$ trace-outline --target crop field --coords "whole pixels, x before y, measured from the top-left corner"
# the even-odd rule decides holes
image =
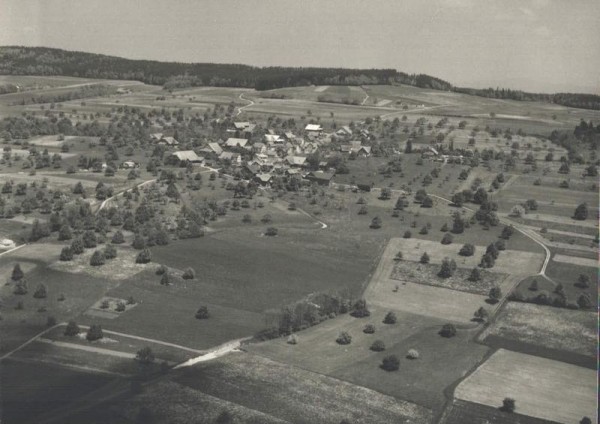
[[[3,422],[25,424],[38,422],[38,418],[53,410],[60,409],[67,409],[74,404],[82,397],[111,382],[115,377],[107,374],[93,373],[37,362],[6,360],[0,366],[0,379],[2,383],[2,394],[0,398]]]
[[[440,424],[486,423],[491,424],[555,424],[555,422],[544,419],[537,418],[521,414],[517,412],[511,413],[500,411],[498,407],[494,407],[461,400],[454,400],[451,406],[445,412]]]
[[[153,382],[146,386],[141,394],[126,397],[119,401],[114,402],[108,406],[104,405],[69,417],[69,422],[73,423],[84,422],[90,424],[114,423],[127,424],[135,422],[142,411],[150,415],[155,422],[216,422],[225,410],[239,423],[250,424],[288,424],[289,422],[271,415],[255,410],[252,405],[244,406],[215,397],[170,380]]]
[[[565,351],[587,356],[594,357],[597,349],[596,340],[596,317],[594,312],[581,311],[517,302],[508,302],[496,318],[492,325],[484,333],[485,337],[496,338],[495,344],[502,344],[499,338],[518,341],[530,345],[541,346],[545,348]]]
[[[455,391],[455,398],[494,407],[500,407],[504,398],[508,397],[515,400],[518,413],[552,421],[569,423],[579,421],[583,415],[591,418],[596,423],[597,409],[596,371],[548,359],[522,354],[500,349],[473,373],[459,384]]]
[[[431,412],[426,408],[382,394],[372,390],[251,354],[234,354],[227,357],[195,366],[174,377],[175,382],[213,396],[272,415],[282,420],[305,424],[318,422],[336,424],[345,418],[355,423],[391,422],[420,424],[429,423],[431,419]]]
[[[470,342],[470,331],[459,331],[458,337],[447,339],[437,334],[444,321],[432,317],[405,312],[396,312],[398,320],[396,324],[383,324],[383,319],[388,310],[373,304],[370,318],[354,318],[348,315],[344,315],[297,333],[297,345],[288,344],[285,339],[277,339],[262,343],[247,345],[247,349],[251,352],[301,368],[328,375],[436,410],[444,404],[445,398],[443,390],[455,380],[461,377],[481,360],[487,351],[487,347]],[[391,354],[397,355],[401,363],[399,371],[391,373],[379,369],[382,357]],[[344,346],[337,344],[335,340],[343,330],[352,335],[352,343]],[[387,348],[382,353],[368,349],[375,340],[382,340]],[[409,349],[416,349],[420,356],[416,360],[405,359]],[[374,334],[364,334],[363,329],[366,324],[373,324],[376,330]]]

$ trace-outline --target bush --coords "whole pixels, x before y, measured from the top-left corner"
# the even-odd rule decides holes
[[[195,318],[198,319],[208,319],[210,316],[207,306],[202,305],[197,311],[195,315]]]
[[[145,264],[150,262],[152,257],[151,254],[150,250],[146,248],[145,248],[137,255],[136,259],[136,263],[141,264]]]
[[[78,335],[80,333],[80,329],[78,325],[77,325],[75,321],[69,321],[69,322],[64,331],[64,335],[69,337]]]
[[[337,343],[341,345],[347,345],[351,343],[352,339],[351,335],[349,333],[345,332],[341,332],[336,340]]]
[[[382,361],[381,368],[387,371],[394,371],[398,370],[400,366],[400,362],[396,355],[390,355],[385,357],[384,357]]]
[[[95,325],[94,323],[89,329],[86,335],[86,339],[91,342],[92,341],[94,341],[99,340],[103,338],[103,334],[102,329],[100,325]]]
[[[68,246],[66,246],[62,248],[60,255],[60,261],[71,261],[73,258],[74,257],[72,249]]]
[[[395,313],[393,312],[388,312],[384,318],[383,323],[388,324],[394,324],[397,322],[397,318]]]
[[[103,252],[98,250],[96,251],[95,251],[90,259],[90,265],[93,266],[100,266],[106,263],[106,259]]]
[[[194,279],[196,275],[194,269],[190,267],[188,267],[184,272],[182,275],[182,278],[186,280],[193,279]]]
[[[385,343],[381,340],[375,340],[370,347],[370,350],[377,352],[380,352],[385,350],[386,348]]]
[[[278,234],[278,229],[274,227],[271,227],[267,228],[264,234],[271,237],[279,235]]]
[[[452,324],[444,324],[442,328],[439,333],[442,337],[450,338],[455,336],[457,332],[456,327]]]
[[[370,324],[366,324],[363,330],[363,332],[366,334],[371,334],[375,333],[376,330],[374,325]]]
[[[417,359],[420,357],[419,352],[415,349],[410,349],[407,354],[407,358],[412,360]]]
[[[120,301],[119,301],[116,306],[115,310],[117,311],[115,312],[124,312],[126,310],[126,306],[124,302]]]

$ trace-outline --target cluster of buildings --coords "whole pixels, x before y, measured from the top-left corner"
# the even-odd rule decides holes
[[[350,140],[354,132],[346,126],[333,133],[326,133],[319,124],[306,124],[302,136],[289,132],[278,133],[268,129],[259,142],[255,136],[256,125],[249,122],[234,122],[227,132],[232,135],[226,139],[208,143],[200,149],[192,150],[177,150],[179,143],[175,138],[159,133],[151,135],[152,142],[174,148],[172,155],[182,162],[211,166],[217,168],[225,166],[239,170],[245,177],[265,186],[270,185],[274,178],[281,175],[294,176],[323,185],[329,185],[336,171],[328,166],[327,158],[333,154],[354,154],[358,156],[370,156],[372,147],[363,145],[360,141],[343,141],[334,148],[331,144],[332,139],[341,140]],[[306,161],[308,157],[317,153],[322,160],[317,164],[313,161]]]

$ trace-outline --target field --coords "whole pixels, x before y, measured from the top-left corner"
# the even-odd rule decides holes
[[[486,423],[491,424],[556,424],[552,421],[533,417],[521,414],[517,412],[513,413],[508,413],[501,411],[496,407],[492,407],[476,403],[459,400],[454,400],[439,423],[442,424]]]
[[[512,352],[500,349],[473,373],[459,384],[455,391],[455,397],[461,400],[478,403],[493,407],[500,407],[504,398],[509,397],[515,399],[517,413],[557,422],[577,422],[583,416],[589,416],[595,423],[597,395],[595,371],[556,361]]]
[[[362,319],[342,316],[296,334],[299,342],[295,345],[287,344],[284,338],[247,346],[250,352],[305,369],[328,375],[439,411],[445,401],[444,390],[478,363],[487,351],[487,347],[470,342],[471,332],[459,330],[459,336],[448,340],[436,334],[444,322],[430,317],[403,312],[396,312],[399,321],[395,324],[382,324],[383,318],[388,311],[381,308],[373,308],[371,317]],[[391,354],[397,355],[401,363],[399,372],[387,372],[378,368],[382,358]],[[347,331],[352,337],[352,343],[346,346],[339,345],[335,341],[341,331]],[[382,352],[375,352],[369,349],[374,340],[382,340],[387,348]],[[418,360],[405,359],[409,349],[416,349],[420,355]],[[362,330],[366,324],[373,324],[376,329],[375,334],[365,334]]]
[[[520,342],[536,351],[532,346],[540,346],[547,349],[564,351],[594,358],[596,353],[596,328],[597,320],[594,312],[579,311],[517,302],[508,302],[490,327],[484,332],[484,336],[494,341],[494,345],[501,345],[506,339],[506,346],[514,348],[512,341]],[[541,356],[547,356],[553,352],[549,352]],[[538,354],[544,349],[537,349]]]
[[[53,410],[65,410],[77,403],[79,399],[114,380],[114,376],[103,374],[85,372],[51,364],[35,363],[10,360],[4,360],[0,367],[2,386],[1,409],[3,422],[10,424],[25,424],[39,422],[38,418]]]
[[[432,417],[430,411],[417,405],[380,394],[375,391],[357,386],[335,379],[249,354],[235,354],[223,359],[197,366],[175,377],[175,382],[204,393],[272,415],[278,418],[296,423],[338,423],[344,418],[356,423],[389,422],[408,423],[428,423]]]

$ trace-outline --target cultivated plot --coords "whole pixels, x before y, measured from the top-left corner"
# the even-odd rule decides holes
[[[516,411],[522,414],[563,423],[576,423],[584,416],[591,417],[594,423],[597,416],[597,404],[596,371],[552,360],[500,349],[457,387],[454,394],[457,399],[478,403],[494,407],[500,407],[504,398],[513,398],[516,403]]]

